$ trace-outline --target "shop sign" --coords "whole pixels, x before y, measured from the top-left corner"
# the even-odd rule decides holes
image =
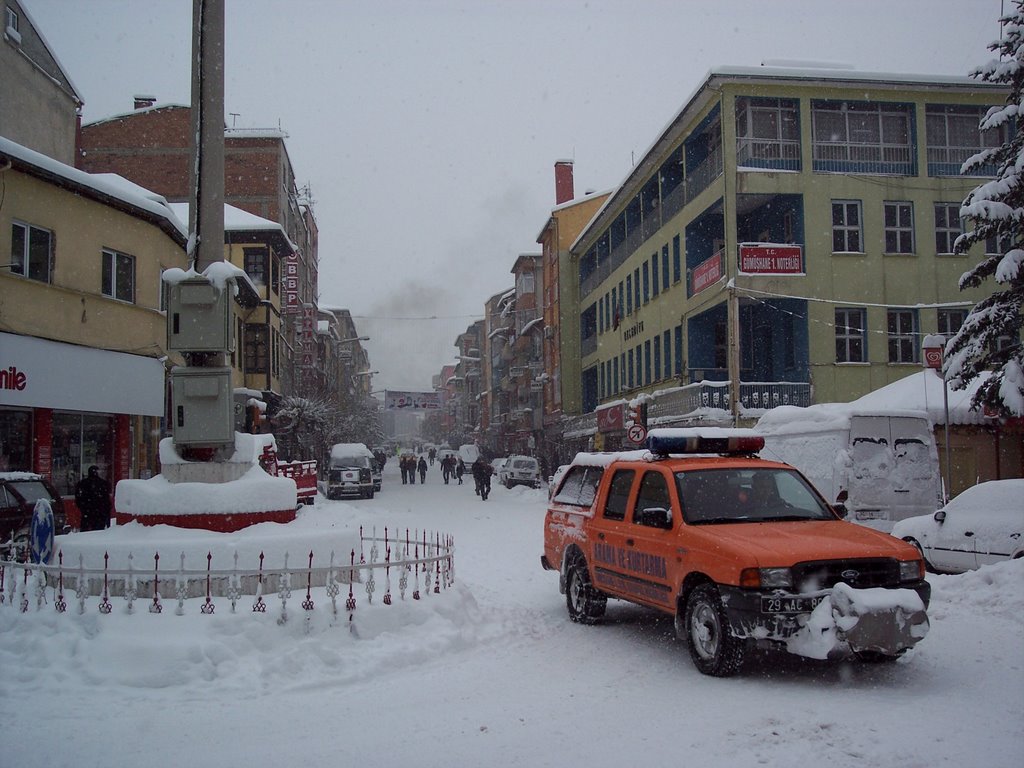
[[[693,269],[691,273],[691,295],[697,294],[715,283],[722,278],[723,274],[722,255],[720,250]]]
[[[286,256],[283,267],[281,314],[296,314],[300,312],[302,307],[299,299],[300,271],[300,254],[296,251]]]
[[[620,402],[616,404],[600,407],[596,410],[597,416],[597,424],[598,432],[602,433],[607,432],[621,431],[624,427],[624,420],[625,404]]]
[[[741,243],[739,249],[739,271],[744,274],[799,275],[804,273],[803,266],[802,249],[800,245],[753,243]]]
[[[164,366],[155,358],[67,344],[16,334],[0,333],[0,405],[49,408],[108,413],[160,416],[164,413]]]

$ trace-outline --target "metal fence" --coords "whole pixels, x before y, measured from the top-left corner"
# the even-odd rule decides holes
[[[383,538],[377,538],[376,529],[368,537],[360,527],[360,547],[339,558],[334,551],[318,556],[312,549],[295,565],[289,563],[289,552],[284,552],[283,565],[270,567],[263,551],[253,563],[240,563],[237,551],[229,568],[215,562],[212,552],[161,556],[159,551],[138,560],[129,551],[126,567],[111,567],[109,552],[104,555],[102,563],[86,563],[80,554],[77,563],[64,562],[63,551],[57,553],[54,564],[44,565],[21,562],[7,554],[0,561],[0,610],[40,611],[51,605],[60,614],[76,603],[80,615],[94,609],[107,615],[115,609],[111,598],[122,598],[126,614],[135,613],[136,603],[144,602],[149,613],[163,613],[166,602],[174,603],[173,613],[184,615],[187,601],[194,599],[201,614],[215,614],[218,599],[228,600],[231,614],[241,610],[267,614],[269,602],[280,601],[278,621],[283,624],[289,617],[289,604],[297,588],[303,612],[313,611],[321,598],[329,601],[329,610],[337,616],[342,591],[348,587],[342,608],[352,617],[358,603],[357,592],[364,592],[366,603],[371,605],[380,589],[382,604],[391,605],[394,600],[419,599],[445,590],[454,583],[454,543],[451,535],[405,530],[404,536],[385,527]],[[191,567],[199,561],[204,567]],[[174,560],[168,567],[167,556]]]

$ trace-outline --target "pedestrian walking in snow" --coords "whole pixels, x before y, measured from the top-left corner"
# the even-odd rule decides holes
[[[87,475],[76,486],[75,497],[76,503],[81,513],[80,531],[102,530],[108,527],[110,520],[111,504],[109,483],[100,476],[98,467],[94,465],[89,467]]]
[[[466,469],[463,459],[460,456],[457,460],[455,473],[458,480],[459,485],[463,484],[463,479],[462,479]]]
[[[427,471],[428,467],[427,463],[423,456],[421,455],[418,462],[417,467],[420,477],[420,484],[424,484]]]
[[[485,461],[481,455],[472,463],[472,472],[476,487],[476,491],[482,500],[486,500],[490,492],[491,486],[491,475],[493,470],[490,464]]]

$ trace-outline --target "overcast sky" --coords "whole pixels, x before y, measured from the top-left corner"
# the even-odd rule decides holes
[[[455,358],[454,337],[482,314],[485,299],[512,286],[511,266],[519,253],[540,252],[536,239],[554,204],[554,161],[574,159],[576,195],[615,188],[712,67],[782,59],[841,62],[866,71],[962,75],[992,57],[985,46],[998,36],[1001,0],[770,0],[553,0],[457,1],[226,0],[226,123],[240,127],[281,127],[289,136],[287,144],[299,186],[310,185],[319,227],[320,303],[350,308],[362,333],[368,335],[375,388],[429,389],[431,375]],[[189,103],[192,0],[22,0],[83,96],[85,123],[130,110],[135,93],[154,94],[160,103]]]

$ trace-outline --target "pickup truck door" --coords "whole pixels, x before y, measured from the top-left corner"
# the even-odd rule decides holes
[[[661,470],[651,469],[643,472],[637,484],[637,491],[628,518],[630,522],[625,543],[627,548],[627,569],[635,584],[634,599],[673,612],[676,595],[673,583],[677,564],[682,556],[678,543],[679,523],[678,504],[674,503],[671,489],[675,486]]]
[[[628,532],[626,514],[632,494],[636,472],[632,469],[617,469],[611,479],[606,494],[598,499],[598,507],[591,525],[590,556],[594,586],[612,596],[633,600],[635,588],[625,567]]]

